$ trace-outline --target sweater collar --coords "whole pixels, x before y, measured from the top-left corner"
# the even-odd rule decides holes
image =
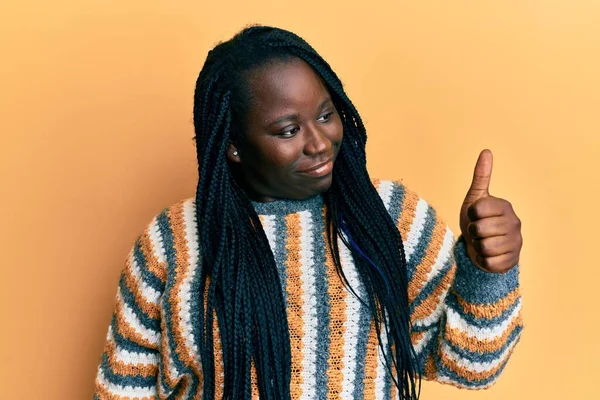
[[[268,215],[283,216],[304,211],[321,212],[324,202],[322,195],[317,195],[308,199],[302,200],[298,200],[282,199],[269,202],[259,202],[251,201],[258,215]]]

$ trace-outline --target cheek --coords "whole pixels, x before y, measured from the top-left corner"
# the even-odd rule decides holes
[[[343,136],[343,125],[338,116],[334,122],[336,122],[330,125],[330,129],[328,131],[330,140],[335,144],[337,144],[341,143]]]
[[[285,172],[293,167],[302,154],[302,149],[299,145],[299,141],[289,140],[276,140],[268,146],[263,146],[261,150],[261,160],[258,161],[262,168],[268,170],[265,172],[276,173]],[[273,168],[277,168],[274,171]]]

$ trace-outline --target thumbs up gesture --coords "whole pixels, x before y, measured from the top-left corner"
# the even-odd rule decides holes
[[[518,263],[522,245],[521,222],[509,201],[490,195],[489,190],[492,170],[493,158],[491,150],[483,150],[479,156],[475,168],[472,182],[464,200],[460,213],[460,228],[466,243],[468,256],[474,264],[483,270],[496,273],[503,273],[509,270]]]

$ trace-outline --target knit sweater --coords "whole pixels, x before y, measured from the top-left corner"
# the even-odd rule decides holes
[[[453,233],[431,205],[400,182],[374,181],[375,185],[391,218],[397,222],[406,253],[412,340],[424,378],[469,389],[487,388],[495,382],[504,368],[522,332],[521,303],[518,282],[518,265],[505,274],[488,273],[477,268],[468,258],[462,236],[456,242]],[[198,287],[200,254],[194,198],[189,198],[169,207],[155,217],[135,243],[127,258],[119,283],[115,307],[96,379],[94,399],[201,399],[203,376],[199,352],[200,332],[198,327],[200,291]],[[253,203],[263,225],[276,262],[286,305],[292,352],[291,399],[393,399],[399,396],[384,362],[369,310],[347,288],[338,275],[326,242],[323,199],[319,196],[303,201],[280,200],[269,203]],[[350,285],[359,297],[364,298],[364,288],[355,269],[351,252],[340,242],[341,265]],[[216,399],[222,398],[223,366],[218,331],[215,326]],[[253,398],[259,397],[253,369]]]

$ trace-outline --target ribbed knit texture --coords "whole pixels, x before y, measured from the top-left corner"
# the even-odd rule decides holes
[[[521,304],[518,282],[518,266],[503,274],[487,273],[477,268],[467,257],[462,237],[455,243],[453,233],[430,205],[399,182],[376,181],[375,185],[390,215],[397,223],[405,248],[408,267],[412,338],[425,378],[466,388],[477,389],[489,387],[498,379],[522,332]],[[194,199],[190,198],[168,208],[155,217],[133,246],[120,279],[116,303],[96,381],[95,399],[202,399],[202,368],[197,350],[200,339],[198,326],[200,253]],[[343,284],[337,273],[326,243],[323,202],[321,196],[304,201],[278,201],[270,203],[253,203],[261,219],[275,258],[286,303],[292,351],[291,399],[397,399],[397,391],[383,363],[369,311]],[[351,253],[340,240],[340,256],[345,275],[358,296],[364,297],[364,289],[355,270]],[[217,333],[215,337],[217,398],[222,397],[223,369]],[[258,398],[256,383],[253,397]]]

